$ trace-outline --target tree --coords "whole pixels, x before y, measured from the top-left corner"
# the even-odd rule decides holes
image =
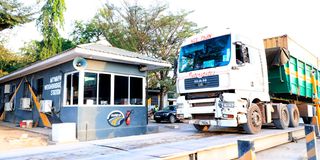
[[[136,52],[169,62],[173,64],[178,54],[181,45],[185,38],[189,37],[201,30],[203,28],[198,28],[196,24],[186,19],[186,18],[191,12],[180,11],[176,13],[172,13],[168,12],[168,6],[166,5],[157,4],[148,8],[145,8],[136,4],[131,5],[125,1],[122,7],[118,7],[108,3],[101,9],[91,22],[86,24],[87,28],[94,27],[96,27],[95,31],[99,30],[106,39],[114,46]],[[166,68],[149,73],[149,87],[159,87],[162,96],[166,94],[168,91],[173,89],[175,84],[175,77],[170,77],[168,72],[172,69]],[[79,43],[81,41],[81,37],[85,37],[87,33],[86,32],[80,33],[78,41]],[[162,102],[161,100],[160,107],[163,106]]]
[[[23,6],[23,4],[18,2],[15,0],[0,0],[0,31],[5,30],[3,29],[11,28],[17,25],[29,22],[33,20],[32,15],[34,14],[31,9],[32,8]]]
[[[23,48],[20,48],[20,52],[27,57],[27,63],[31,63],[36,61],[41,60],[41,52],[45,46],[43,41],[44,40],[40,41],[33,40],[33,41],[26,43]],[[72,41],[64,38],[60,38],[61,44],[61,50],[64,51],[75,47],[77,45]]]
[[[94,20],[93,20],[89,23],[85,23],[81,21],[77,21],[75,22],[73,32],[71,33],[72,41],[77,44],[91,43],[99,40],[99,38],[101,38],[103,29],[99,28],[98,23]]]
[[[22,55],[16,54],[11,52],[2,45],[0,43],[0,77],[5,75],[15,70],[24,66],[27,62],[28,61],[26,57]]]
[[[39,18],[37,20],[37,25],[41,32],[43,36],[44,47],[41,50],[40,55],[40,59],[45,59],[54,55],[62,51],[62,43],[60,35],[58,31],[58,27],[63,28],[64,20],[64,16],[63,14],[65,10],[66,9],[64,0],[46,0],[45,4],[44,5],[41,9],[41,14]]]

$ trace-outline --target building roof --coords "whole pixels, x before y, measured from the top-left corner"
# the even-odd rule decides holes
[[[104,41],[99,41],[96,43],[92,43],[80,45],[78,45],[78,47],[84,49],[92,51],[101,52],[108,54],[118,55],[120,56],[132,58],[137,58],[143,60],[155,62],[161,63],[165,63],[164,61],[150,57],[137,53],[114,47],[111,46],[107,41],[103,40]]]
[[[134,52],[132,52],[114,47],[111,46],[107,41],[103,40],[104,41],[99,41],[95,43],[92,43],[79,45],[72,49],[68,50],[49,58],[45,60],[35,62],[30,65],[15,71],[7,75],[0,78],[0,83],[6,82],[14,79],[28,75],[34,73],[59,65],[72,60],[77,57],[81,57],[87,59],[115,62],[135,65],[139,65],[141,70],[144,71],[158,69],[166,67],[171,67],[170,63],[154,58],[150,57]]]

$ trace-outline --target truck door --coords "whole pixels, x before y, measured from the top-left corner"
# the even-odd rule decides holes
[[[258,72],[260,67],[255,65],[259,63],[254,61],[256,61],[256,56],[258,56],[258,52],[257,55],[252,55],[256,52],[254,52],[254,48],[252,48],[242,43],[236,43],[236,63],[238,66],[238,83],[237,88],[243,90],[251,90],[255,91],[258,89],[255,87],[259,86],[259,82],[261,78],[261,77]]]

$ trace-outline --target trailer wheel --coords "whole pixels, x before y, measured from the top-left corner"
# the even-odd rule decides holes
[[[208,130],[210,126],[211,125],[204,125],[194,124],[194,127],[199,131],[208,131]]]
[[[280,118],[278,119],[274,119],[273,122],[276,128],[280,129],[284,129],[288,127],[289,125],[289,120],[290,118],[288,108],[287,109],[286,105],[281,105],[281,106],[279,110]]]
[[[253,134],[257,133],[261,131],[262,123],[262,116],[261,112],[259,108],[256,104],[253,103],[249,108],[248,110],[247,117],[247,123],[244,124],[243,127],[246,133]]]
[[[289,116],[290,120],[289,118],[289,127],[297,127],[299,124],[299,120],[300,116],[298,108],[295,104],[290,104],[286,107],[288,108]]]

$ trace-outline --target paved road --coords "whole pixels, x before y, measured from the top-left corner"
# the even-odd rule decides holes
[[[81,142],[73,144],[55,145],[46,147],[26,149],[23,150],[6,152],[0,154],[0,159],[23,159],[27,160],[32,159],[112,159],[124,160],[128,159],[132,160],[137,159],[137,160],[150,159],[158,159],[160,155],[177,153],[185,150],[185,147],[189,145],[188,149],[192,150],[198,147],[208,147],[212,145],[217,145],[234,142],[240,138],[249,138],[255,135],[239,134],[233,130],[220,132],[219,131],[204,133],[199,133],[190,125],[186,123],[177,123],[173,124],[167,123],[156,124],[150,121],[150,125],[159,125],[160,133],[144,135],[117,138],[85,142]],[[271,160],[285,159],[305,159],[305,145],[303,139],[297,143],[292,143],[265,151],[258,153],[256,158],[264,160],[273,159]],[[266,129],[260,134],[268,134],[280,131],[278,130]]]
[[[260,160],[305,160],[307,159],[305,139],[301,139],[294,142],[288,143],[280,146],[256,153],[257,159]],[[176,123],[172,124],[168,123],[159,123],[160,129],[162,132],[165,131],[172,131],[173,125],[177,129],[183,132],[197,132],[191,124],[185,123]],[[317,147],[318,145],[317,151],[319,157],[320,155],[320,139],[317,139]],[[236,129],[224,129],[226,130],[230,130],[228,131],[229,133],[236,132],[238,131]],[[154,124],[156,123],[151,120],[150,124]],[[209,136],[210,132],[206,134]],[[213,130],[215,129],[210,129]]]
[[[268,150],[262,151],[257,153],[257,160],[307,160],[307,155],[306,148],[305,139],[301,139],[296,142],[289,143],[287,144],[272,148]],[[320,159],[320,141],[318,138],[317,140],[317,144],[318,148],[317,149],[318,159]]]

